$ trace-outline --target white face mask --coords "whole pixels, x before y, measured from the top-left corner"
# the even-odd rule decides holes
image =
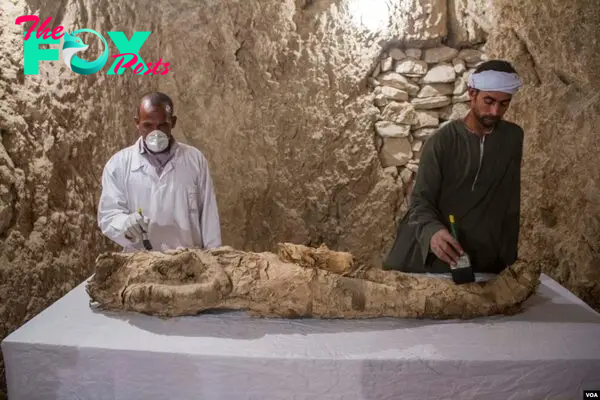
[[[154,130],[147,135],[145,139],[145,143],[149,150],[153,152],[158,153],[164,151],[169,145],[170,140],[168,136],[163,132],[159,130]]]

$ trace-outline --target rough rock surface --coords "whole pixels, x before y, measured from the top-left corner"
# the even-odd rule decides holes
[[[356,261],[350,253],[333,251],[324,246],[316,248],[282,242],[276,252],[247,252],[234,249],[229,246],[208,250],[186,249],[166,252],[104,253],[98,257],[94,277],[85,285],[93,307],[113,311],[134,311],[164,317],[192,315],[215,309],[247,310],[253,315],[264,317],[366,318],[385,317],[441,319],[469,319],[495,315],[509,315],[519,312],[522,303],[532,295],[538,286],[542,262],[533,264],[518,262],[491,280],[457,285],[450,279],[410,274],[373,268]]]
[[[597,76],[600,63],[600,11],[596,0],[583,0],[564,2],[558,0],[513,2],[508,0],[497,0],[491,18],[498,25],[488,39],[484,52],[491,58],[504,57],[512,61],[526,81],[526,86],[515,99],[506,117],[522,125],[525,131],[525,150],[523,166],[523,219],[521,227],[520,254],[525,257],[553,257],[555,266],[546,272],[596,309],[600,311],[600,172],[596,160],[600,150],[598,135],[600,131],[600,81]]]
[[[37,14],[43,22],[49,16],[54,17],[48,27],[62,25],[71,30],[89,28],[99,31],[130,26],[133,10],[124,4],[112,5],[105,1],[85,1],[73,2],[56,0],[52,2],[32,1],[3,1],[0,13],[0,42],[3,54],[0,58],[0,225],[0,339],[34,316],[90,275],[95,258],[99,252],[112,248],[97,229],[96,212],[102,167],[112,152],[134,140],[133,110],[139,93],[153,88],[155,78],[150,77],[110,76],[100,73],[91,76],[81,76],[69,71],[63,61],[39,62],[40,75],[23,75],[23,27],[14,24],[20,15]],[[149,10],[136,10],[138,17],[137,30],[154,29]],[[99,56],[99,43],[92,34],[82,33],[81,37],[90,45],[89,60]],[[144,46],[142,54],[156,55],[158,40],[151,36]],[[111,54],[119,53],[109,40]],[[0,376],[4,379],[4,369],[0,362]]]
[[[447,0],[448,16],[448,45],[457,48],[465,46],[470,46],[483,43],[487,37],[487,33],[492,27],[488,19],[488,14],[494,5],[492,0]]]
[[[198,146],[207,156],[214,176],[223,224],[224,242],[239,249],[263,251],[280,241],[326,245],[337,250],[346,250],[376,265],[387,252],[417,169],[418,141],[425,140],[434,127],[411,129],[412,160],[393,174],[381,166],[375,124],[383,114],[373,100],[382,59],[423,58],[423,49],[441,46],[483,50],[487,56],[512,60],[528,84],[514,100],[508,118],[523,125],[526,133],[523,190],[522,252],[529,257],[554,257],[556,266],[545,271],[600,310],[600,188],[600,170],[593,164],[600,145],[596,139],[600,112],[600,84],[597,78],[600,15],[595,0],[564,2],[556,0],[452,0],[444,1],[396,0],[388,17],[389,29],[371,29],[357,23],[357,14],[372,12],[369,2],[357,0],[263,0],[191,1],[128,2],[4,0],[0,16],[0,91],[0,338],[6,335],[65,293],[92,272],[93,259],[109,245],[96,228],[95,214],[102,165],[113,152],[135,140],[131,113],[142,91],[160,89],[172,95],[181,121],[175,133],[179,139]],[[62,61],[40,63],[40,76],[23,76],[22,28],[13,24],[16,17],[32,13],[53,17],[51,25],[65,25],[70,29],[123,30],[129,38],[136,29],[153,31],[139,54],[148,62],[159,57],[172,63],[173,70],[166,76],[103,75],[79,76],[67,70]],[[474,66],[474,60],[451,62],[457,76],[465,76]],[[407,79],[419,89],[423,63]],[[96,58],[97,42],[82,34],[91,46],[89,59]],[[465,109],[445,107],[444,117],[456,116]],[[419,122],[414,110],[404,114],[410,124]]]

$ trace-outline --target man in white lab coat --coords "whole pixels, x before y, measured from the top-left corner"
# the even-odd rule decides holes
[[[213,248],[221,246],[220,224],[216,199],[207,160],[198,149],[175,140],[171,133],[177,121],[172,100],[164,93],[154,92],[143,96],[135,117],[137,131],[140,136],[135,144],[119,151],[110,158],[103,171],[102,188],[98,212],[98,223],[103,234],[123,247],[124,252],[144,249],[143,234],[147,235],[153,250],[164,251],[180,247],[195,248]]]

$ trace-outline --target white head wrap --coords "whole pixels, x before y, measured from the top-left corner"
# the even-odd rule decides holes
[[[468,82],[469,87],[483,91],[497,91],[512,94],[516,93],[521,86],[521,82],[519,78],[516,74],[491,70],[487,70],[478,73],[474,73],[470,75]]]

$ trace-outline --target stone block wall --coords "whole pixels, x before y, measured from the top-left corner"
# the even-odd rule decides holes
[[[467,86],[469,76],[480,63],[489,58],[481,49],[482,45],[472,48],[455,48],[444,45],[437,45],[432,47],[418,48],[405,48],[394,46],[381,54],[369,78],[369,83],[373,90],[374,104],[380,111],[375,124],[375,143],[382,167],[389,174],[396,178],[405,190],[405,201],[402,207],[406,208],[409,195],[418,167],[421,149],[428,137],[447,121],[464,117],[469,110]]]

